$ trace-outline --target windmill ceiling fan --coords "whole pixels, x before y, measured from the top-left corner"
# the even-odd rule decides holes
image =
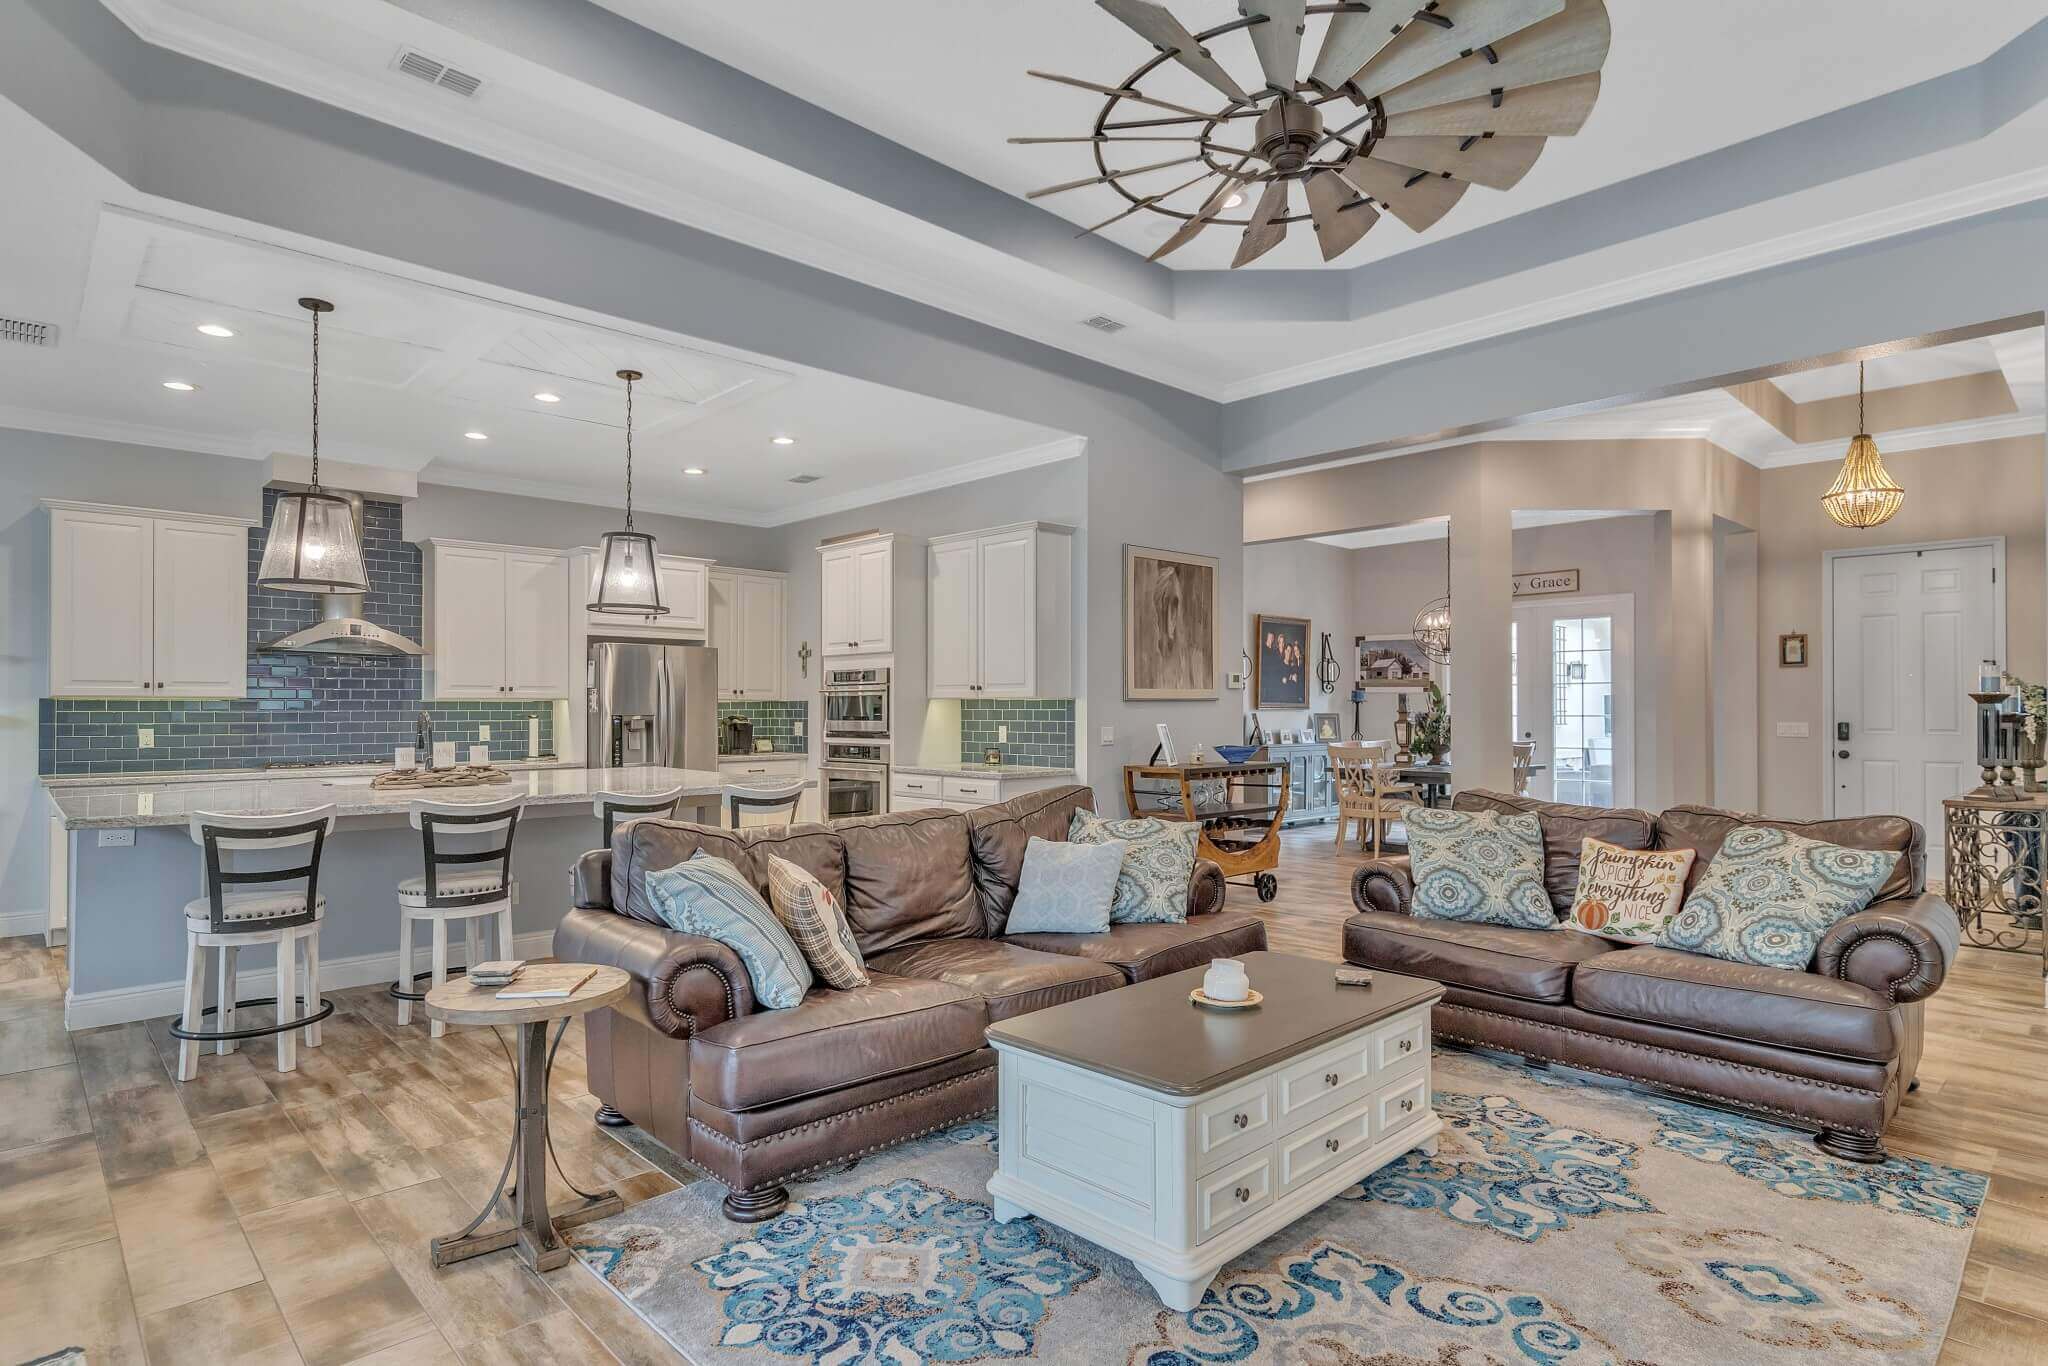
[[[1106,96],[1088,135],[1011,138],[1012,143],[1087,143],[1098,173],[1032,191],[1032,199],[1094,185],[1111,185],[1129,205],[1083,231],[1083,236],[1144,211],[1180,220],[1180,225],[1149,257],[1157,261],[1214,225],[1244,228],[1231,268],[1247,265],[1283,240],[1289,223],[1311,221],[1324,260],[1334,259],[1355,244],[1387,211],[1417,233],[1438,223],[1471,186],[1510,190],[1533,165],[1549,137],[1577,134],[1596,101],[1612,33],[1603,0],[1429,0],[1378,0],[1312,4],[1302,0],[1241,0],[1238,20],[1193,34],[1155,0],[1097,0],[1097,4],[1152,45],[1157,54],[1116,87],[1036,70],[1030,75]],[[1225,102],[1211,111],[1159,98],[1142,90],[1140,82],[1170,60],[1215,89]],[[1240,30],[1248,38],[1264,82],[1251,90],[1239,84],[1207,44]],[[1113,143],[1192,143],[1190,154],[1112,170]],[[1310,16],[1329,16],[1307,77],[1297,75]],[[1125,181],[1198,166],[1194,176],[1161,190],[1142,192]],[[1191,209],[1166,202],[1199,185],[1203,198]],[[1222,218],[1257,190],[1250,217]],[[1300,182],[1307,211],[1294,211],[1290,187]]]

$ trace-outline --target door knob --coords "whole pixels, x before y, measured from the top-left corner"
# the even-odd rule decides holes
[[[1848,749],[1837,750],[1837,757],[1841,759],[1847,759],[1851,757],[1851,753]]]

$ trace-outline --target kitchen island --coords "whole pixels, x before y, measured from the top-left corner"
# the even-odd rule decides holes
[[[66,905],[70,978],[66,1019],[71,1029],[172,1014],[178,1007],[184,958],[183,906],[203,891],[202,854],[186,833],[192,813],[271,814],[335,805],[338,824],[324,851],[319,888],[328,903],[321,936],[323,985],[336,988],[391,981],[396,976],[398,936],[397,883],[422,869],[421,837],[409,824],[407,809],[414,799],[486,802],[522,794],[527,803],[514,846],[513,871],[519,887],[513,911],[519,956],[544,956],[569,901],[570,871],[578,856],[601,842],[591,800],[601,792],[627,797],[683,787],[683,816],[714,822],[731,781],[713,769],[508,767],[509,782],[436,790],[375,788],[372,768],[44,779],[67,848],[53,890]],[[244,997],[267,995],[268,951],[250,949],[237,965]]]

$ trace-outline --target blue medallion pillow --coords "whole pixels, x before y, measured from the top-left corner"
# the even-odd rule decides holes
[[[749,975],[755,999],[765,1009],[785,1009],[799,1004],[814,982],[813,973],[802,952],[774,912],[735,863],[698,851],[689,861],[648,874],[645,883],[649,899],[664,921],[678,932],[712,939],[732,949],[741,959]]]
[[[1004,933],[1102,933],[1108,930],[1127,846],[1121,840],[1095,844],[1052,841],[1033,835],[1028,840],[1017,893]]]
[[[1813,959],[1820,940],[1836,922],[1863,909],[1891,874],[1900,855],[1895,851],[1874,851],[1837,846],[1779,829],[1744,825],[1729,833],[1682,907],[1658,940],[1659,945],[1741,963],[1803,971]]]
[[[1077,808],[1070,819],[1069,841],[1083,846],[1122,842],[1125,846],[1111,918],[1112,923],[1181,923],[1186,920],[1188,895],[1193,875],[1201,829],[1198,823],[1147,818],[1107,820],[1088,810]]]
[[[1414,889],[1410,911],[1419,917],[1547,930],[1558,928],[1559,921],[1544,884],[1544,848],[1540,822],[1535,814],[1485,810],[1463,811],[1409,805],[1400,813],[1407,832]]]

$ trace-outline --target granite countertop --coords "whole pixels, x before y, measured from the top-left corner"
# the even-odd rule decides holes
[[[297,811],[332,804],[341,818],[403,814],[413,800],[424,797],[453,802],[487,802],[521,794],[531,806],[583,805],[601,792],[622,796],[649,795],[682,785],[685,799],[719,798],[731,784],[718,771],[649,767],[589,769],[556,767],[521,769],[511,782],[453,789],[376,789],[369,784],[377,769],[357,771],[319,770],[320,776],[248,776],[192,782],[184,775],[152,775],[78,784],[58,780],[46,784],[67,829],[183,826],[198,811],[226,814],[270,814]]]
[[[130,787],[179,783],[264,782],[373,775],[390,769],[388,763],[370,762],[349,764],[292,765],[133,773],[39,775],[40,784],[54,793],[73,788],[104,787]],[[510,771],[578,767],[552,754],[538,758],[493,758],[494,766]]]
[[[1030,779],[1061,778],[1074,778],[1077,771],[1070,767],[1054,767],[1022,765],[994,765],[983,763],[966,763],[949,765],[896,764],[891,766],[892,773],[927,776],[976,778],[985,777]]]

